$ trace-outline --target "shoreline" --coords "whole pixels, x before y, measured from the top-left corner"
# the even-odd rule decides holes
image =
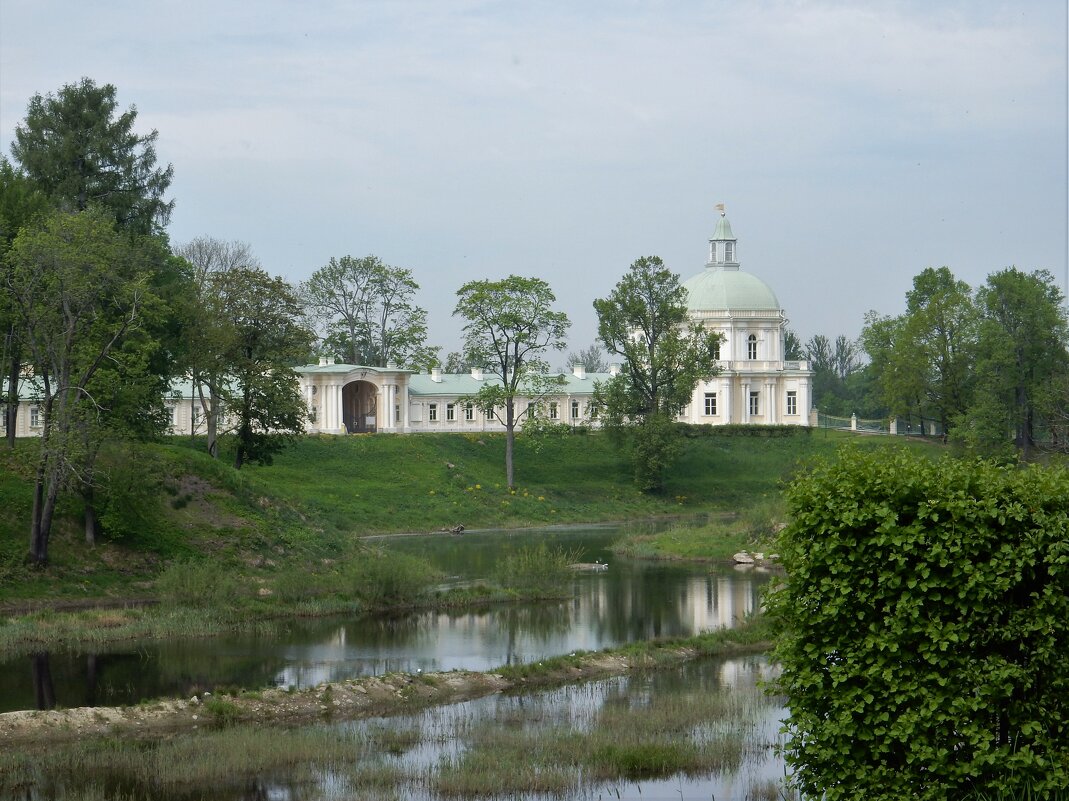
[[[187,699],[162,699],[123,707],[84,707],[55,710],[27,710],[0,714],[0,740],[5,746],[67,741],[92,736],[145,738],[167,736],[238,724],[294,726],[316,722],[332,722],[402,714],[430,706],[457,703],[501,692],[533,690],[644,670],[665,668],[703,657],[720,657],[767,651],[773,645],[764,626],[757,621],[735,629],[724,629],[684,640],[643,643],[605,651],[548,658],[537,663],[503,668],[493,671],[454,671],[422,674],[396,673],[327,683],[296,691],[274,688],[240,692],[233,695],[207,693]]]

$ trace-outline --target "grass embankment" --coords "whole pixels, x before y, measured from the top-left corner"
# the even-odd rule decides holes
[[[742,551],[772,553],[775,549],[775,535],[788,521],[782,488],[795,471],[814,458],[830,455],[843,446],[862,449],[915,448],[934,455],[943,449],[931,440],[889,440],[883,437],[851,435],[842,432],[814,431],[808,436],[794,433],[770,438],[747,436],[749,429],[736,429],[733,436],[713,435],[704,439],[704,445],[688,449],[677,472],[715,472],[718,476],[719,508],[729,511],[711,513],[705,522],[682,521],[654,533],[636,533],[624,537],[614,545],[613,552],[632,558],[710,562],[729,562],[733,555]]]
[[[0,611],[0,648],[85,640],[201,635],[287,615],[344,612],[412,602],[411,591],[426,590],[434,575],[415,563],[400,564],[360,541],[365,534],[439,530],[460,524],[470,529],[645,518],[743,509],[772,503],[782,482],[807,458],[831,452],[847,438],[865,448],[883,441],[801,430],[793,436],[772,439],[714,436],[686,440],[682,457],[669,474],[664,495],[646,496],[634,489],[626,459],[599,433],[554,437],[536,444],[520,436],[516,450],[518,487],[510,491],[503,484],[504,438],[498,434],[334,437],[306,437],[281,454],[272,466],[233,470],[226,459],[212,460],[188,439],[103,451],[97,505],[106,533],[95,547],[84,543],[81,499],[67,496],[60,504],[51,542],[51,564],[43,571],[25,566],[36,440],[23,440],[14,451],[0,450]],[[11,611],[137,600],[153,602],[163,599],[162,609],[118,609],[70,614],[51,612],[18,623]],[[725,532],[714,537],[698,533],[688,555],[738,549]],[[493,600],[484,589],[469,597],[435,598],[438,605]],[[655,543],[635,552],[648,556],[664,550]]]

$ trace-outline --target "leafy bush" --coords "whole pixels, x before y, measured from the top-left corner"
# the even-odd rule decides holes
[[[434,583],[440,580],[441,574],[426,562],[415,557],[395,552],[369,549],[361,552],[348,563],[342,573],[342,592],[355,597],[372,607],[394,606],[418,602],[429,592]]]
[[[1021,469],[983,461],[929,460],[903,451],[875,454],[843,450],[836,462],[822,464],[790,486],[787,495],[791,521],[777,544],[789,577],[769,605],[782,631],[776,655],[784,669],[777,688],[789,697],[787,760],[804,795],[827,799],[955,799],[976,791],[986,794],[1044,793],[1069,784],[1069,504],[1069,472],[1057,469]]]
[[[173,606],[210,606],[223,607],[232,605],[239,596],[240,586],[232,572],[216,562],[183,560],[170,563],[160,575],[157,582],[157,588],[162,601]]]

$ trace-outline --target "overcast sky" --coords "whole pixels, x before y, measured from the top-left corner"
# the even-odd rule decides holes
[[[334,256],[371,254],[413,271],[430,321],[431,341],[447,351],[458,349],[460,323],[451,316],[456,290],[467,280],[519,274],[546,278],[573,322],[572,349],[592,343],[597,329],[591,301],[606,295],[638,256],[658,255],[685,280],[703,269],[719,202],[726,203],[742,266],[772,286],[799,336],[859,334],[866,310],[897,315],[915,273],[942,264],[974,286],[1006,265],[1050,269],[1065,289],[1067,257],[1067,32],[1066,0],[867,2],[627,2],[623,0],[293,2],[0,0],[0,150],[7,154],[30,97],[88,77],[117,87],[120,106],[136,105],[140,131],[159,130],[158,159],[174,165],[172,243],[203,235],[249,242],[267,270],[297,283]]]

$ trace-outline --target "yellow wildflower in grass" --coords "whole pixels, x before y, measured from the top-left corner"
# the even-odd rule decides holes
[[[540,495],[537,498],[538,501],[541,502],[545,500],[545,497]]]
[[[476,490],[480,490],[481,488],[481,484],[476,484],[475,487]]]

